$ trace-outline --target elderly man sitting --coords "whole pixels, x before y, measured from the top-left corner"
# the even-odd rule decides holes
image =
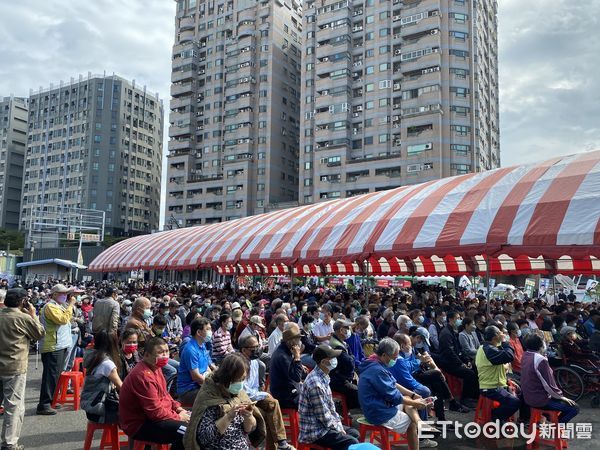
[[[405,388],[398,384],[389,369],[395,365],[399,356],[400,348],[397,342],[390,338],[384,338],[379,343],[374,354],[361,364],[359,370],[360,374],[358,388],[360,404],[366,419],[372,424],[385,426],[398,433],[407,435],[409,450],[419,449],[417,430],[420,419],[417,410],[427,408],[427,403],[419,395]],[[420,447],[436,447],[437,443],[433,441],[425,440]],[[422,425],[422,431],[437,431],[436,429]]]
[[[342,354],[342,350],[335,350],[326,345],[320,345],[313,351],[313,358],[317,365],[313,371],[309,374],[302,386],[299,400],[300,431],[299,442],[321,445],[334,450],[347,450],[349,446],[358,443],[357,439],[359,435],[357,431],[343,425],[340,417],[336,411],[332,396],[332,392],[329,386],[329,372],[337,366],[337,359]]]
[[[273,354],[270,364],[270,389],[272,394],[279,401],[281,408],[298,409],[299,392],[300,385],[304,371],[301,361],[301,334],[298,325],[292,322],[288,322],[284,331],[281,342]]]

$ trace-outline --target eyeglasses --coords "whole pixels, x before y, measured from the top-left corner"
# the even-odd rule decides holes
[[[244,348],[252,350],[256,350],[260,347],[259,346],[255,346],[253,347],[244,347]]]

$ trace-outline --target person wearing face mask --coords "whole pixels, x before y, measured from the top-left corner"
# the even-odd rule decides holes
[[[274,316],[273,320],[275,323],[275,327],[269,336],[268,341],[268,356],[271,357],[273,353],[278,346],[281,341],[283,331],[285,324],[289,321],[288,317],[284,314],[278,314]]]
[[[331,337],[333,333],[333,324],[332,315],[333,317],[332,307],[328,304],[326,304],[321,307],[320,315],[319,316],[320,320],[315,325],[313,330],[313,334],[317,342],[321,344],[328,344]]]
[[[299,403],[299,424],[300,428],[299,443],[322,445],[333,450],[347,450],[349,446],[358,443],[359,432],[351,428],[344,426],[340,417],[335,408],[330,385],[331,372],[339,366],[339,359],[343,351],[334,349],[327,345],[320,345],[313,351],[313,358],[317,364],[315,368],[308,376],[302,386]],[[333,336],[331,341],[336,340]]]
[[[391,334],[395,334],[396,330],[394,319],[394,312],[392,308],[388,308],[383,311],[382,316],[383,320],[377,329],[377,338],[380,340],[387,337]]]
[[[166,328],[169,338],[169,343],[172,344],[177,345],[181,343],[183,328],[180,316],[178,315],[180,304],[175,300],[171,300],[169,303],[169,311],[166,316],[167,323]]]
[[[507,329],[509,336],[509,341],[508,341],[514,352],[514,358],[511,364],[513,373],[518,375],[521,370],[521,362],[523,354],[523,348],[521,343],[521,339],[522,333],[520,329],[518,324],[514,322],[509,322],[507,325]]]
[[[110,287],[105,290],[106,297],[95,302],[93,310],[92,329],[93,334],[103,330],[109,333],[117,334],[118,330],[119,322],[120,304],[116,301],[118,294],[116,289]]]
[[[298,325],[289,321],[284,330],[281,343],[274,352],[270,362],[269,372],[270,380],[270,389],[271,393],[279,402],[282,408],[298,409],[298,403],[300,385],[304,371],[301,361],[301,334]]]
[[[463,354],[459,341],[457,331],[462,324],[462,320],[458,312],[454,311],[447,311],[447,325],[442,330],[439,337],[439,351],[436,355],[437,359],[436,362],[442,370],[463,380],[463,386],[461,402],[468,407],[475,407],[479,394],[479,389],[477,380],[477,376],[468,357]]]
[[[493,408],[491,413],[492,421],[498,420],[504,421],[515,414],[521,408],[521,400],[508,390],[506,365],[513,362],[514,358],[514,351],[503,332],[498,327],[491,325],[486,328],[484,334],[485,341],[479,349],[476,356],[476,364],[478,371],[478,377],[480,389],[480,394],[485,397],[498,402],[500,406]],[[519,419],[524,419],[527,414],[522,413]]]
[[[186,450],[248,450],[259,446],[264,440],[266,433],[266,424],[258,408],[253,403],[243,389],[243,384],[249,370],[247,359],[238,353],[234,353],[226,356],[221,365],[211,378],[208,378],[201,389],[192,411],[190,424],[185,433],[184,442]]]
[[[131,314],[132,308],[132,301],[127,299],[122,301],[120,308],[119,326],[119,330],[124,330],[125,326],[127,323]]]
[[[246,359],[249,365],[249,370],[246,378],[244,382],[243,390],[247,393],[251,401],[257,402],[256,405],[266,422],[266,448],[277,448],[277,450],[289,450],[294,448],[288,443],[284,424],[280,406],[278,401],[271,396],[268,392],[263,391],[265,383],[266,374],[265,365],[259,360],[260,352],[259,354],[258,342],[254,336],[248,336],[241,343],[240,352]]]
[[[329,373],[330,381],[330,386],[333,391],[341,394],[345,396],[348,409],[353,409],[359,407],[357,387],[358,377],[355,372],[355,360],[353,355],[349,353],[348,346],[345,341],[351,338],[352,334],[351,328],[355,323],[341,319],[337,319],[333,326],[334,331],[330,343],[330,347],[341,352],[337,359],[337,367],[333,368]]]
[[[234,352],[230,333],[233,327],[233,323],[231,317],[228,313],[220,314],[218,321],[218,329],[214,332],[212,340],[212,347],[211,358],[217,366],[227,354]]]
[[[357,369],[360,364],[365,358],[365,353],[362,344],[361,338],[366,336],[370,323],[367,317],[363,315],[359,315],[356,319],[352,327],[352,331],[349,338],[345,341],[348,346],[348,352],[354,357],[355,369]]]
[[[185,428],[189,420],[189,413],[182,408],[180,403],[174,400],[168,392],[166,382],[161,368],[168,364],[169,352],[167,343],[161,337],[153,337],[146,341],[144,357],[142,361],[138,363],[125,379],[119,393],[119,417],[120,427],[130,439],[157,443],[170,444],[172,450],[184,450],[181,431]]]
[[[210,322],[205,318],[199,318],[194,321],[191,326],[191,334],[192,338],[183,349],[178,370],[177,385],[177,393],[182,404],[193,404],[199,389],[206,379],[216,368],[211,359],[209,350],[206,347],[206,343],[212,341],[212,330]]]
[[[469,318],[465,318],[462,323],[462,330],[459,334],[459,342],[462,350],[465,356],[471,361],[473,361],[480,345],[480,343],[476,335],[475,330],[475,325],[473,320]]]
[[[51,299],[42,309],[40,313],[40,320],[45,330],[45,335],[40,344],[40,350],[43,370],[39,401],[36,412],[39,415],[56,415],[56,410],[51,407],[52,400],[60,374],[64,366],[68,350],[72,344],[71,324],[76,296],[67,297],[73,291],[62,284],[55,284],[51,291]]]
[[[307,313],[304,313],[301,318],[300,323],[302,323],[301,330],[301,343],[303,347],[301,358],[302,365],[311,369],[313,369],[316,364],[312,358],[312,353],[317,345],[312,332],[315,320],[314,317]]]
[[[522,359],[521,376],[521,385],[526,387],[523,391],[523,398],[525,403],[530,407],[559,412],[559,423],[566,423],[572,420],[579,412],[579,408],[575,402],[563,396],[562,392],[558,386],[546,355],[546,346],[542,338],[536,334],[531,334],[524,339],[525,352]]]
[[[120,339],[121,345],[120,349],[121,369],[119,373],[121,380],[124,380],[125,378],[141,360],[138,350],[138,332],[132,329],[128,329],[121,333]]]
[[[432,353],[437,353],[439,350],[439,336],[442,330],[446,324],[446,314],[440,307],[436,307],[432,313],[432,322],[429,326],[428,330],[430,337],[431,349]]]
[[[151,337],[151,329],[146,320],[152,319],[151,301],[145,297],[138,297],[134,302],[132,306],[132,311],[129,319],[125,326],[125,329],[135,329],[138,333],[138,342],[140,354],[142,354],[144,350],[145,341]]]
[[[374,353],[361,364],[359,370],[359,380],[358,387],[360,405],[364,415],[370,424],[384,426],[391,429],[395,432],[407,435],[409,449],[419,449],[419,442],[417,432],[420,420],[418,411],[426,408],[427,404],[419,395],[397,383],[390,370],[396,364],[400,351],[400,346],[392,339],[386,337],[380,341]],[[433,431],[432,427],[422,426],[422,431]],[[435,442],[429,446],[435,446]]]

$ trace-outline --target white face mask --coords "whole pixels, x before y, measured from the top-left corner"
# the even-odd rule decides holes
[[[351,336],[351,331],[349,330],[348,329],[345,333],[345,339],[349,339]]]
[[[329,363],[328,366],[328,367],[330,371],[335,369],[336,368],[338,363],[337,358],[332,358]]]

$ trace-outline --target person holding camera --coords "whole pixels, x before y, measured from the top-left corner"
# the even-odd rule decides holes
[[[29,349],[30,341],[36,341],[45,335],[45,330],[37,317],[35,308],[27,299],[27,292],[23,289],[8,289],[4,303],[5,307],[0,310],[0,378],[2,385],[5,411],[3,424],[1,450],[20,450],[25,447],[18,444],[25,411],[24,402]]]

